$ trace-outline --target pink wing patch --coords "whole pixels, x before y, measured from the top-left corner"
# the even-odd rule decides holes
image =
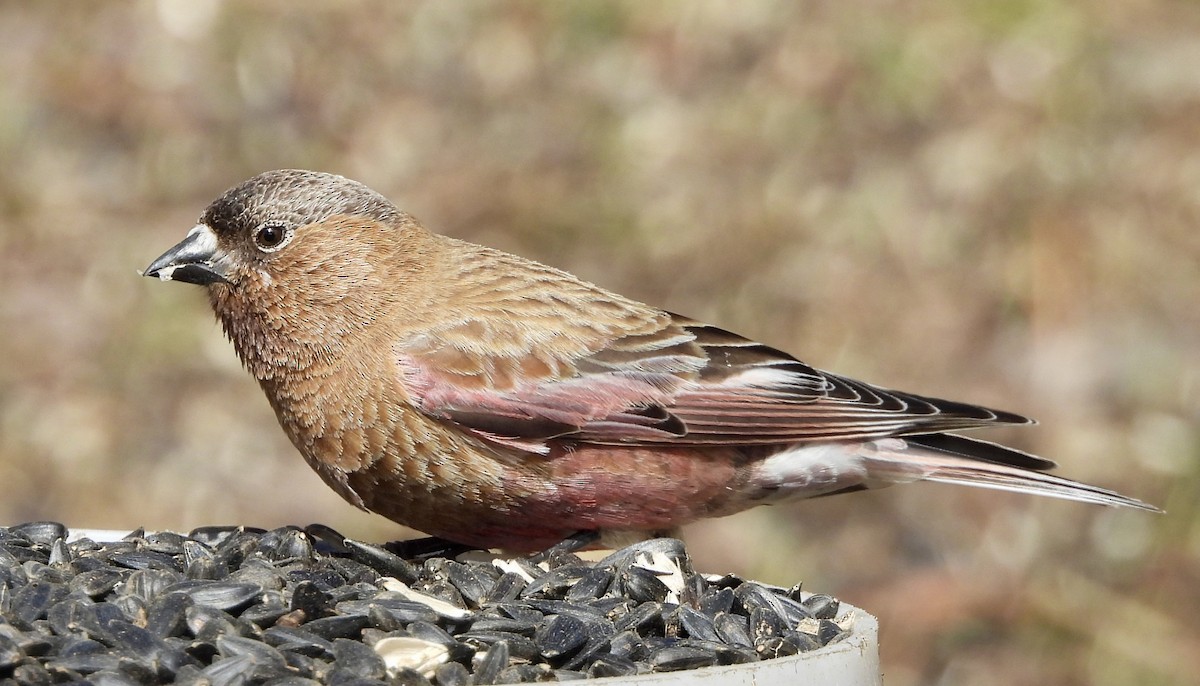
[[[578,433],[586,427],[607,424],[621,427],[631,439],[640,434],[659,435],[682,429],[675,419],[658,408],[670,402],[670,392],[648,380],[613,373],[583,375],[563,380],[530,379],[501,392],[487,385],[477,386],[460,383],[454,376],[422,364],[418,358],[403,356],[399,360],[404,382],[418,409],[430,416],[456,423],[491,441],[531,452],[543,453],[549,451],[544,440]]]
[[[621,445],[730,446],[779,445],[813,441],[845,441],[966,429],[993,423],[1026,423],[1026,418],[977,406],[886,390],[817,370],[780,351],[719,329],[676,317],[657,330],[610,339],[597,346],[575,346],[576,356],[552,357],[553,339],[522,354],[489,355],[448,344],[431,346],[427,338],[423,351],[398,358],[405,386],[418,409],[432,417],[454,423],[490,441],[530,452],[547,453],[550,439],[565,438],[583,443]]]

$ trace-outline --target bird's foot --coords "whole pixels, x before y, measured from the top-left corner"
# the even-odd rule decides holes
[[[530,561],[536,564],[549,559],[554,555],[574,553],[600,540],[600,533],[595,530],[581,530],[571,535],[550,547],[530,557]]]
[[[408,561],[423,561],[430,558],[443,557],[452,559],[465,552],[482,549],[476,546],[462,544],[437,537],[426,537],[414,539],[389,542],[382,547]]]

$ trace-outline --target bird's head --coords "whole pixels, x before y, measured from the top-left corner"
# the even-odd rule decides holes
[[[149,264],[143,275],[206,286],[214,310],[244,361],[253,368],[255,362],[300,354],[302,347],[327,352],[341,344],[346,336],[367,326],[387,307],[378,299],[390,297],[386,284],[396,278],[396,251],[411,253],[403,266],[409,278],[420,265],[414,258],[424,230],[381,195],[362,184],[337,175],[299,170],[278,170],[260,174],[228,190],[208,207],[184,239]]]

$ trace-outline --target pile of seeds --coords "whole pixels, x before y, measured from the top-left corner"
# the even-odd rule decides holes
[[[609,677],[756,661],[816,649],[847,635],[848,619],[838,620],[838,601],[820,594],[801,598],[798,589],[776,589],[730,576],[717,578],[695,574],[680,540],[658,539],[626,547],[593,564],[565,551],[514,560],[472,554],[407,560],[383,547],[350,540],[323,526],[266,531],[243,528],[206,528],[187,534],[134,532],[117,542],[70,541],[66,527],[56,523],[33,523],[0,529],[0,678],[31,684],[88,681],[99,686],[180,682],[226,684],[372,683],[462,685]]]

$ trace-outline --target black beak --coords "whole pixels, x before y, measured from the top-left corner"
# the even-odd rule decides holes
[[[216,235],[206,224],[199,224],[190,231],[185,239],[171,248],[151,263],[142,274],[148,277],[156,277],[165,281],[171,280],[203,285],[215,283],[231,283],[227,277],[228,255],[219,247]]]

